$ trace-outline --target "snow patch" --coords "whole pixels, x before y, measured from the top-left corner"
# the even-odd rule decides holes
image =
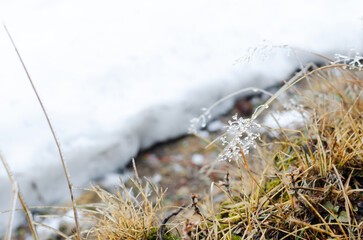
[[[262,124],[270,128],[275,129],[297,129],[303,127],[308,117],[308,114],[304,112],[303,113],[299,111],[295,110],[288,110],[290,111],[285,111],[272,113],[268,114],[264,119]]]

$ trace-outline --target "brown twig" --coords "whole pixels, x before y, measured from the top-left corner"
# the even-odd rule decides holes
[[[163,240],[163,235],[162,237],[164,230],[164,228],[166,224],[173,216],[177,216],[186,206],[187,205],[183,205],[175,212],[174,212],[164,219],[160,227],[158,235],[159,240]]]

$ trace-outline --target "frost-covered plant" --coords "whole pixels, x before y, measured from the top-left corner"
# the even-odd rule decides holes
[[[251,118],[245,118],[239,117],[239,119],[237,114],[232,117],[232,120],[229,120],[227,125],[225,126],[226,132],[219,138],[222,143],[223,147],[223,151],[219,155],[218,159],[221,161],[229,161],[236,160],[244,155],[249,154],[251,147],[254,148],[256,147],[256,139],[260,137],[259,131],[260,125],[254,121],[256,118],[263,110],[268,108],[268,104],[263,104],[257,108],[255,112]],[[202,114],[198,117],[192,119],[188,132],[198,136],[198,131],[200,128],[204,128],[212,117],[211,111],[215,107],[220,103],[235,96],[244,92],[252,91],[253,92],[259,92],[263,93],[272,97],[272,94],[269,92],[261,89],[250,87],[252,88],[246,88],[231,94],[221,99],[208,108],[204,110]]]
[[[255,149],[256,145],[255,140],[260,137],[258,130],[260,127],[260,125],[253,121],[253,119],[238,117],[236,113],[225,127],[227,132],[220,138],[224,147],[223,152],[219,156],[219,160],[226,160],[230,161],[237,158],[242,157],[242,154],[248,154],[251,147]]]
[[[286,49],[287,51],[287,56],[290,56],[291,51],[293,51],[298,50],[293,48],[288,45],[276,45],[266,40],[263,40],[262,43],[255,45],[257,46],[249,47],[247,50],[245,55],[239,58],[234,62],[236,63],[240,63],[244,62],[249,63],[253,61],[256,56],[258,56],[258,58],[262,60],[267,60],[268,56],[272,54],[273,50],[278,49]]]
[[[206,108],[202,108],[202,114],[198,117],[196,117],[190,120],[190,125],[188,129],[188,132],[193,134],[197,134],[198,130],[201,128],[205,128],[207,124],[207,123],[211,118],[211,108],[207,109]]]
[[[356,52],[353,57],[351,53],[347,56],[340,54],[335,54],[335,58],[336,60],[331,64],[346,64],[347,66],[347,67],[344,67],[343,65],[343,69],[346,69],[348,66],[349,65],[349,69],[352,69],[357,68],[360,70],[362,70],[363,68],[363,64],[362,66],[363,60],[363,56],[361,56],[359,52]]]
[[[258,93],[257,92],[265,94],[269,96],[273,95],[269,92],[265,90],[253,87],[249,87],[249,88],[242,89],[231,94],[230,94],[216,102],[208,108],[202,108],[202,114],[198,117],[196,117],[191,120],[190,121],[190,125],[188,129],[189,133],[198,135],[198,130],[207,126],[208,122],[212,119],[212,111],[216,106],[225,101],[239,95],[248,92]],[[253,119],[257,116],[255,112],[254,117],[250,118]],[[265,105],[260,106],[263,107],[267,107],[266,103]]]
[[[238,60],[238,61],[251,62],[253,58],[257,55],[261,55],[263,59],[267,58],[267,57],[272,51],[274,47],[274,46],[272,43],[265,40],[262,43],[255,46],[247,49],[247,54],[243,57]]]

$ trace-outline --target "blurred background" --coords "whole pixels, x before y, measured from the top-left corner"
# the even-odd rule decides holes
[[[20,52],[46,108],[62,146],[73,184],[77,186],[85,186],[90,181],[123,167],[140,151],[160,142],[186,134],[190,119],[201,114],[201,108],[207,107],[228,94],[246,87],[266,88],[284,80],[303,64],[310,61],[323,62],[315,55],[295,50],[297,48],[318,53],[333,59],[335,53],[354,56],[363,48],[363,5],[361,1],[240,1],[200,0],[170,1],[157,0],[113,1],[27,0],[12,1],[0,0],[0,19],[8,28]],[[29,204],[52,204],[66,199],[68,190],[55,143],[40,107],[8,37],[2,27],[0,35],[0,151],[7,161]],[[11,185],[3,168],[0,168],[0,212],[10,208]],[[214,112],[215,116],[228,110],[233,104],[232,99]],[[7,214],[1,214],[0,224],[7,222]]]

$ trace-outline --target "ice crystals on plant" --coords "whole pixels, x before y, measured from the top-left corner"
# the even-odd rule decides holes
[[[363,64],[362,66],[363,60],[363,56],[358,52],[357,51],[353,57],[351,53],[350,52],[349,56],[345,56],[340,54],[335,54],[335,58],[336,60],[332,63],[335,64],[344,64],[349,65],[349,69],[352,69],[357,68],[360,70],[362,70],[363,68]],[[344,66],[343,69],[345,69],[348,67]]]
[[[232,120],[228,121],[228,125],[226,125],[226,131],[225,135],[220,138],[224,147],[223,152],[219,156],[219,160],[226,160],[230,161],[237,158],[242,157],[242,151],[244,155],[249,153],[251,147],[254,148],[257,146],[255,140],[260,137],[260,135],[257,130],[260,128],[260,125],[255,122],[252,119],[239,117],[237,114],[232,117]]]
[[[211,118],[212,117],[210,111],[210,109],[202,108],[203,114],[196,118],[194,118],[191,120],[190,121],[190,125],[187,132],[196,134],[199,129],[204,128],[206,127],[207,123]]]

